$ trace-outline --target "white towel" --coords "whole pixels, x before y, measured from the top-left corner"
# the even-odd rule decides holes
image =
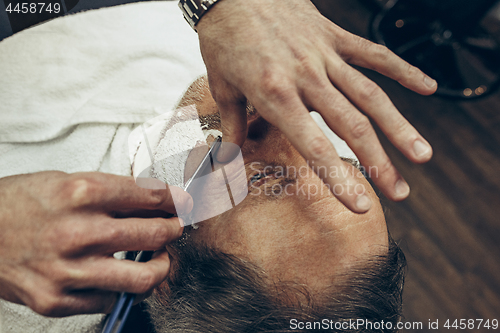
[[[205,68],[199,50],[197,35],[184,20],[176,2],[148,2],[101,9],[59,18],[19,33],[0,42],[0,142],[38,142],[52,139],[67,131],[76,124],[97,122],[102,123],[141,123],[172,108],[184,90],[194,78],[205,72]]]
[[[135,123],[141,123],[171,109],[191,82],[205,72],[196,35],[184,20],[176,2],[143,2],[82,13],[57,19],[21,32],[0,42],[0,177],[47,170],[58,170],[67,172],[100,171],[123,175],[131,175],[128,153],[127,139]],[[45,318],[25,307],[0,300],[0,321],[4,332],[12,333],[47,332],[100,332],[103,315],[75,316],[61,319]]]
[[[345,141],[338,137],[328,126],[320,114],[316,112],[310,112],[311,116],[316,122],[320,128],[327,137],[332,143],[340,157],[349,158],[355,160],[359,162],[358,158],[350,148]]]
[[[4,316],[3,329],[2,333],[64,333],[68,332],[87,333],[98,333],[102,331],[102,323],[104,315],[82,315],[63,318],[49,318],[43,317],[31,311],[30,309],[6,302],[2,302],[0,309]]]

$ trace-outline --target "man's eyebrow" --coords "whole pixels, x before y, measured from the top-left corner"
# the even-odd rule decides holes
[[[351,158],[344,157],[340,157],[342,161],[346,162],[350,164],[356,168],[361,171],[361,166],[358,160]]]
[[[207,115],[199,115],[199,120],[202,127],[202,129],[207,130],[215,129],[216,130],[220,130],[221,126],[220,112],[216,112],[218,113]]]
[[[351,158],[344,157],[340,157],[342,161],[344,161],[350,164],[356,168],[362,173],[365,178],[366,179],[370,179],[369,175],[367,174],[366,169],[362,166],[358,160]]]
[[[199,115],[199,118],[202,128],[208,130],[213,129],[220,130],[221,126],[221,122],[220,113],[218,112],[213,114],[207,115]],[[247,112],[247,116],[251,116],[258,112],[256,110],[255,108],[251,103],[247,101],[246,112]]]
[[[221,122],[220,113],[218,112],[213,114],[207,115],[199,115],[199,118],[202,129],[209,130],[213,129],[220,130],[221,126]],[[353,158],[341,157],[341,160],[346,162],[350,164],[362,172],[366,176],[362,167],[358,160]],[[247,116],[253,115],[258,112],[253,105],[249,102],[247,102],[247,108],[246,106]]]
[[[214,129],[219,131],[221,127],[221,121],[220,112],[208,115],[199,115],[200,124],[204,130],[210,130]],[[364,174],[365,178],[368,178],[358,160],[353,158],[341,157],[341,160],[346,162],[350,164],[356,168]],[[246,112],[247,110],[247,116],[251,116],[257,113],[256,109],[251,103],[247,101]]]

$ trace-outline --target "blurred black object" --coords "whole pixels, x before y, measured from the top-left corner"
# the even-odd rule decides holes
[[[498,0],[442,0],[438,1],[428,0],[390,0],[379,14],[375,16],[371,26],[373,39],[377,42],[386,46],[408,62],[416,66],[438,81],[439,87],[436,94],[447,97],[465,99],[471,99],[485,96],[491,93],[500,86],[500,44],[482,28],[479,23],[486,13],[495,5]]]
[[[128,317],[125,325],[121,333],[155,333],[155,330],[148,313],[147,312],[147,308],[146,303],[142,302],[134,306],[133,306]]]

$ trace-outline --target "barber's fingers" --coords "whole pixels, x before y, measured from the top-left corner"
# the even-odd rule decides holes
[[[95,228],[93,236],[87,242],[83,242],[77,251],[87,254],[90,253],[98,253],[107,254],[122,251],[141,251],[139,250],[154,251],[163,248],[168,244],[177,239],[182,235],[183,227],[182,229],[179,217],[165,218],[149,218],[145,219],[137,218],[132,218],[116,219],[110,218],[98,219],[93,223],[88,224],[89,229]],[[89,233],[93,231],[89,230]]]
[[[71,182],[68,186],[72,189],[70,193],[73,207],[79,207],[88,206],[100,207],[108,211],[133,210],[141,209],[158,210],[162,210],[172,213],[187,213],[192,209],[193,203],[191,196],[180,188],[167,186],[166,190],[153,190],[141,188],[137,185],[132,177],[128,177],[99,173],[82,173],[80,174],[74,174]],[[177,212],[180,208],[183,212]],[[175,195],[175,205],[173,198]]]
[[[342,93],[360,109],[372,118],[392,143],[409,159],[415,163],[421,163],[426,162],[432,157],[432,149],[430,145],[406,119],[401,114],[396,108],[388,97],[379,86],[356,70],[339,59],[335,62],[335,57],[331,57],[327,63],[327,67],[330,79],[335,85],[341,89]],[[367,140],[356,140],[356,138],[351,138],[352,144],[367,142]]]
[[[36,293],[37,299],[29,304],[31,308],[40,314],[51,317],[65,317],[73,315],[104,313],[110,313],[117,301],[121,293],[116,291],[111,291],[95,289],[84,289],[54,292],[45,289],[41,289]],[[153,288],[144,294],[136,294],[134,301],[134,305],[142,301],[151,295]]]
[[[365,213],[371,206],[371,200],[358,185],[359,183],[348,170],[338,155],[333,145],[317,125],[304,105],[297,92],[292,89],[284,89],[280,98],[273,103],[265,102],[256,105],[259,112],[268,121],[279,128],[322,180],[327,184],[334,195],[348,208],[354,212]]]
[[[56,274],[46,283],[41,283],[32,286],[31,297],[23,302],[36,312],[46,316],[57,317],[89,313],[109,313],[112,309],[120,292],[128,292],[134,294],[140,299],[147,295],[166,278],[170,268],[169,253],[165,250],[156,252],[150,261],[144,263],[99,256],[79,259],[69,262],[61,262]]]
[[[306,89],[306,93],[314,110],[320,110],[322,116],[330,128],[345,141],[354,152],[360,160],[361,164],[366,168],[370,176],[385,195],[393,200],[401,200],[407,197],[409,193],[409,188],[405,181],[393,165],[382,147],[372,126],[368,118],[357,110],[338,90],[330,84],[327,78],[328,84],[324,84],[322,89]]]
[[[149,292],[163,281],[167,277],[170,267],[170,260],[168,252],[164,250],[156,253],[150,261],[146,262],[136,262],[129,260],[118,260],[111,257],[107,258],[98,258],[87,263],[83,269],[79,269],[75,275],[77,279],[69,279],[66,283],[75,289],[96,289],[120,292],[127,292],[135,294],[144,294]]]
[[[432,79],[416,67],[411,65],[396,55],[386,47],[380,44],[376,44],[358,36],[353,35],[346,32],[349,42],[343,43],[343,47],[340,51],[341,56],[349,63],[374,70],[397,81],[404,86],[414,91],[423,95],[429,95],[434,93],[437,89],[437,85],[436,81]]]
[[[50,288],[38,288],[38,291],[33,294],[37,297],[33,301],[26,304],[36,312],[45,316],[54,317],[64,317],[72,315],[81,314],[110,313],[119,295],[117,292],[91,289],[70,291],[61,293],[51,291]]]
[[[244,95],[239,91],[223,79],[218,76],[209,74],[208,75],[212,95],[218,106],[221,120],[221,129],[223,136],[223,142],[231,142],[241,147],[246,139],[248,130],[247,125],[247,110],[246,112],[247,101]],[[229,145],[222,145],[217,155],[217,159],[221,162],[230,161],[236,152],[231,150]]]
[[[237,100],[233,101],[218,103],[221,121],[221,128],[223,135],[223,142],[228,142],[233,143],[241,147],[246,139],[248,129],[247,124],[246,103]],[[236,146],[222,145],[220,150],[217,154],[218,161],[223,162],[228,162],[236,155],[237,151]]]

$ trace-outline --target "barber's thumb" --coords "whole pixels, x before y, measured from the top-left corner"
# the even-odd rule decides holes
[[[239,152],[241,147],[246,139],[248,130],[247,126],[246,101],[241,100],[233,103],[224,103],[223,105],[219,105],[221,120],[222,142],[223,142],[217,153],[217,160],[222,163],[231,161]]]
[[[169,186],[170,191],[177,215],[183,215],[188,214],[192,211],[194,204],[192,196],[181,188],[176,186]]]

